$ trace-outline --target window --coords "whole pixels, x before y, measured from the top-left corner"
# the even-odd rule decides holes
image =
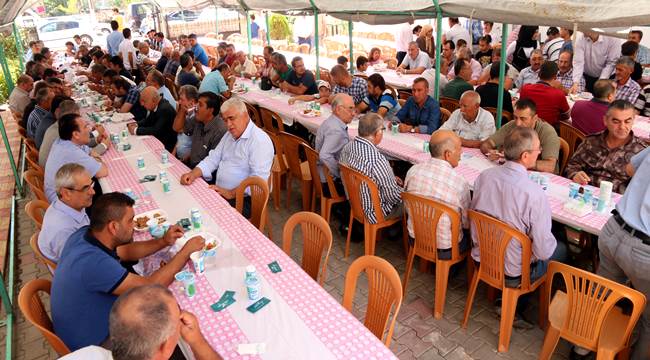
[[[73,21],[69,21],[65,22],[59,22],[58,25],[59,23],[57,30],[66,30],[75,29],[79,28],[79,22]]]
[[[45,25],[40,28],[40,32],[46,33],[47,32],[52,32],[57,30],[57,22],[52,22]]]

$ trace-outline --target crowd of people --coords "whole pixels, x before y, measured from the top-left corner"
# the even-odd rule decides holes
[[[612,248],[635,241],[648,252],[647,176],[649,171],[647,143],[631,131],[637,114],[650,115],[650,85],[642,88],[638,68],[650,66],[647,49],[639,45],[643,33],[631,30],[627,43],[589,31],[572,44],[570,29],[549,27],[544,45],[539,44],[539,29],[534,26],[517,27],[511,44],[499,44],[500,30],[488,22],[462,27],[457,19],[449,18],[450,29],[444,37],[439,71],[434,68],[436,55],[431,26],[422,26],[416,39],[410,22],[397,35],[397,73],[416,74],[407,99],[401,99],[380,73],[364,74],[367,66],[380,62],[376,51],[356,62],[358,71],[352,74],[344,63],[333,66],[328,80],[317,80],[299,55],[290,60],[270,46],[263,47],[264,64],[256,64],[232,44],[220,43],[217,58],[211,59],[192,33],[172,41],[152,30],[143,41],[132,40],[129,28],[121,30],[115,20],[105,48],[70,41],[65,53],[85,68],[76,75],[88,78],[88,87],[107,97],[106,106],[134,117],[127,130],[134,135],[153,135],[192,169],[179,179],[186,186],[201,177],[234,207],[236,187],[250,175],[269,179],[275,151],[270,137],[251,120],[245,103],[232,93],[236,77],[260,78],[262,83],[290,94],[289,106],[299,100],[331,105],[332,115],[323,122],[313,137],[323,183],[325,167],[342,193],[340,163],[366,175],[377,185],[383,219],[397,218],[405,214],[401,193],[407,191],[427,196],[454,207],[461,214],[463,228],[468,229],[467,211],[472,208],[502,220],[529,236],[532,242],[531,281],[543,275],[549,260],[566,260],[564,228],[551,221],[551,210],[544,191],[528,178],[527,169],[560,174],[582,185],[599,186],[601,181],[610,181],[623,197],[600,237],[601,274],[619,280],[625,277],[640,291],[650,294],[648,275],[630,271],[630,264],[649,265],[638,258],[618,256]],[[25,74],[21,75],[9,101],[11,111],[39,149],[39,163],[43,166],[45,192],[49,203],[38,242],[45,256],[57,264],[52,285],[52,314],[55,333],[74,351],[106,351],[91,347],[105,344],[115,358],[130,358],[134,351],[148,351],[146,359],[159,351],[163,359],[173,352],[180,333],[200,359],[218,356],[207,345],[193,316],[178,309],[169,293],[160,286],[168,286],[191,254],[205,244],[201,237],[192,238],[170,262],[148,277],[135,273],[133,263],[174,242],[183,232],[175,225],[160,239],[133,243],[133,200],[121,193],[102,194],[97,181],[109,173],[100,156],[111,146],[106,129],[85,120],[62,74],[53,65],[54,55],[39,42],[31,42]],[[429,134],[430,161],[393,167],[377,147],[389,125],[399,132]],[[453,169],[459,165],[462,147],[476,148],[501,165],[480,173],[471,195],[468,182]],[[438,223],[438,257],[450,257],[451,241],[456,241],[480,264],[477,239],[467,233],[451,240],[448,217]],[[561,173],[559,123],[568,120],[587,135]],[[494,117],[487,108],[497,107],[500,62],[506,62],[506,89],[516,88],[518,100],[513,104],[510,91],[503,92],[503,109],[512,113],[512,119],[497,130]],[[127,328],[139,334],[151,320],[167,325],[156,337],[149,332],[141,337],[164,343],[138,348],[123,335]],[[507,286],[516,287],[521,281],[521,250],[512,245],[506,256]],[[442,97],[458,100],[458,108],[444,116],[440,103],[433,97],[436,71],[440,73]],[[368,222],[378,221],[369,192],[361,190],[362,204]],[[640,344],[650,343],[650,313],[643,314]],[[594,99],[577,101],[570,108],[566,95],[590,91]],[[346,128],[357,117],[359,135],[351,139]],[[160,319],[147,310],[155,297]],[[502,46],[507,46],[507,59],[500,59]],[[244,213],[250,212],[250,197],[246,199]],[[412,244],[414,235],[410,219],[408,229]]]

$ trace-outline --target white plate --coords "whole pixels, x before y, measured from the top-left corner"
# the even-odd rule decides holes
[[[304,113],[304,110],[296,110],[296,113],[299,115],[306,117],[310,117],[312,118],[319,117],[322,115],[322,111],[320,111],[317,113],[316,113],[313,111],[307,112],[309,113]]]
[[[211,233],[203,231],[188,231],[180,238],[176,240],[175,247],[178,249],[182,248],[185,244],[190,239],[196,236],[200,236],[204,238],[206,242],[206,246],[209,243],[213,243],[216,245],[208,251],[215,250],[222,245],[222,241],[215,235]]]
[[[144,212],[139,214],[134,217],[134,222],[139,218],[145,216],[149,217],[149,220],[155,217],[152,216],[157,213],[161,215],[161,217],[162,217],[166,218],[164,219],[169,222],[169,219],[167,214],[164,210],[160,209],[155,209],[150,211]],[[148,225],[143,228],[138,228],[135,223],[134,227],[135,231],[143,232],[147,232],[148,230]]]

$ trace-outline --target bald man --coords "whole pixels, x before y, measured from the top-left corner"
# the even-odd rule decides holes
[[[453,208],[461,214],[462,229],[468,229],[468,223],[467,210],[470,205],[470,186],[464,178],[453,169],[458,165],[462,153],[461,138],[452,131],[440,129],[432,133],[429,143],[431,158],[426,162],[417,164],[410,168],[405,179],[405,191],[431,198]],[[459,243],[461,253],[469,250],[469,236],[463,236],[463,231],[459,232],[459,239],[452,239],[450,219],[446,215],[442,215],[438,224],[437,239],[438,259],[451,259],[452,240]],[[412,222],[409,215],[408,226],[411,247],[414,242],[414,232]]]
[[[176,113],[174,108],[159,94],[157,89],[152,86],[148,86],[140,93],[140,103],[147,111],[147,116],[142,120],[127,125],[130,133],[134,135],[153,135],[164,144],[166,150],[171,152],[176,144],[177,135],[173,128],[173,123]]]
[[[481,99],[480,95],[475,91],[466,91],[461,96],[459,103],[460,107],[452,113],[448,120],[439,129],[451,130],[461,138],[462,146],[467,147],[476,148],[480,147],[480,143],[496,132],[496,130],[494,118],[490,112],[480,107]]]

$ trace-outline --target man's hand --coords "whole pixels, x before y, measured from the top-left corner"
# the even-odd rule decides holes
[[[286,81],[282,81],[281,83],[280,81],[279,88],[284,92],[286,92],[288,89],[288,83]]]
[[[405,186],[404,185],[404,183],[402,179],[397,176],[395,176],[396,183],[401,187]]]
[[[214,190],[220,194],[224,199],[229,200],[234,199],[236,195],[234,190],[235,189],[231,190],[224,189],[215,185],[210,185],[209,188]]]
[[[189,185],[193,183],[196,179],[196,177],[192,172],[188,172],[188,173],[183,174],[180,179],[180,183],[183,185]]]
[[[407,124],[401,123],[397,126],[399,126],[399,132],[404,133],[410,132],[410,130],[414,127],[412,126]]]
[[[496,150],[490,150],[486,155],[489,160],[495,162],[496,162],[504,158],[504,154]]]
[[[176,241],[178,238],[182,237],[184,233],[182,227],[181,227],[177,225],[171,225],[163,237],[163,241],[169,246],[173,245]]]
[[[591,179],[590,178],[584,171],[580,171],[574,175],[572,179],[575,182],[580,184],[581,185],[585,185],[589,183]]]
[[[197,251],[198,251],[202,250],[205,246],[205,240],[203,237],[199,236],[194,236],[186,242],[182,249],[183,251],[187,251],[188,255]]]
[[[101,137],[102,136],[106,137],[107,135],[106,129],[101,124],[97,124],[95,127],[95,131],[96,129]]]
[[[137,128],[137,124],[136,122],[132,122],[126,125],[128,130],[131,135],[135,135],[135,129]]]
[[[397,67],[395,71],[397,72],[395,73],[405,73],[405,68],[401,67]]]
[[[291,105],[292,105],[298,100],[295,98],[289,98],[288,100],[288,104]]]
[[[576,83],[574,83],[569,90],[569,93],[574,94],[576,94],[578,89],[578,84]]]
[[[197,318],[193,314],[183,310],[180,315],[180,332],[183,339],[185,341],[191,346],[196,343],[204,340],[203,336],[200,330],[199,324]]]

